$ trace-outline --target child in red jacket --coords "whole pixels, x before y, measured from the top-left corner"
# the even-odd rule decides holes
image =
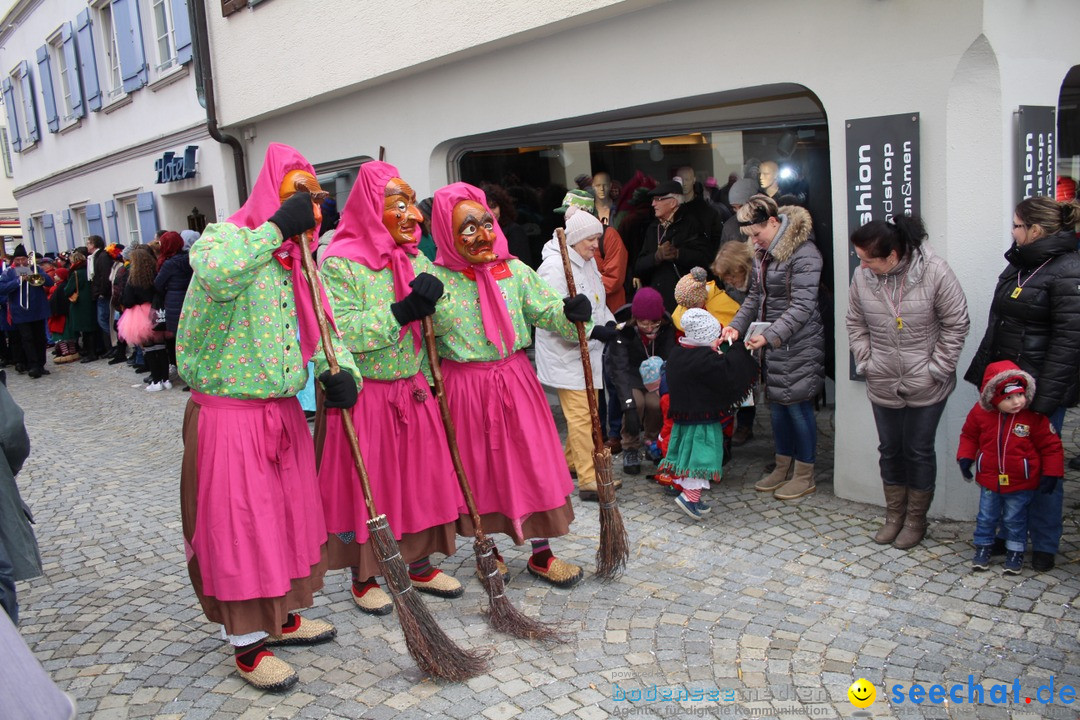
[[[1005,574],[1019,574],[1022,567],[1027,535],[1027,518],[1029,506],[1035,492],[1052,493],[1064,475],[1064,457],[1062,443],[1045,415],[1026,409],[1035,393],[1035,379],[1010,361],[993,362],[986,368],[979,400],[969,413],[962,430],[957,457],[963,475],[967,481],[976,480],[981,487],[980,502],[974,535],[975,551],[971,567],[976,570],[988,569],[995,532],[999,524],[1003,527],[1007,552],[1004,567]]]

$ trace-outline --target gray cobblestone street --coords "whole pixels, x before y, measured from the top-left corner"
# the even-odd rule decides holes
[[[883,510],[834,498],[830,475],[833,439],[830,411],[820,411],[819,491],[788,505],[752,489],[771,453],[767,412],[759,412],[756,438],[737,452],[724,481],[708,494],[714,511],[700,523],[691,522],[645,475],[626,478],[618,499],[632,542],[626,575],[608,584],[591,576],[598,533],[597,505],[576,503],[574,534],[552,542],[557,555],[586,567],[586,579],[572,590],[552,589],[525,573],[526,550],[497,537],[510,568],[508,592],[517,607],[540,619],[564,621],[573,632],[569,642],[549,648],[492,632],[481,614],[487,599],[476,577],[470,538],[439,565],[462,581],[467,593],[456,601],[424,598],[443,628],[464,647],[492,649],[491,672],[459,685],[424,678],[407,653],[395,616],[372,618],[355,610],[344,571],[332,572],[309,615],[332,620],[340,633],[333,643],[278,652],[300,672],[300,683],[285,695],[263,694],[247,686],[234,671],[229,650],[199,608],[185,569],[179,509],[180,425],[188,395],[178,389],[150,395],[128,365],[49,365],[53,375],[37,381],[9,372],[9,390],[25,412],[34,450],[17,480],[36,517],[46,576],[19,585],[23,637],[58,685],[77,700],[80,718],[485,718],[489,720],[627,717],[824,718],[853,716],[846,689],[861,676],[876,686],[877,698],[865,718],[1077,718],[1077,705],[1024,703],[1042,685],[1080,685],[1079,617],[1074,607],[1080,592],[1080,483],[1072,470],[1066,488],[1065,537],[1056,570],[1038,575],[1027,565],[1019,578],[969,570],[972,524],[934,522],[923,545],[906,552],[872,543]],[[890,703],[893,686],[964,684],[963,703]],[[1074,410],[1066,420],[1066,455],[1077,455],[1080,417]],[[680,701],[651,699],[655,691],[705,690],[705,697]],[[968,675],[988,690],[985,705],[967,704]],[[1009,684],[1008,702],[990,704],[991,685]],[[1012,683],[1018,679],[1024,692],[1013,702]]]

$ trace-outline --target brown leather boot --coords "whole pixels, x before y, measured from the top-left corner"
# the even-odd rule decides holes
[[[900,532],[903,526],[906,515],[908,491],[907,486],[887,484],[883,483],[884,494],[886,501],[886,508],[885,523],[874,537],[874,542],[883,545],[892,543]]]
[[[814,464],[795,461],[794,465],[795,469],[790,480],[774,491],[774,498],[781,500],[792,500],[816,492],[814,473]]]
[[[930,491],[923,491],[908,488],[906,515],[903,527],[892,544],[897,549],[909,549],[919,544],[924,537],[927,525],[926,514],[931,504],[934,492]]]
[[[754,485],[755,490],[762,492],[771,492],[785,483],[792,463],[793,458],[790,456],[775,455],[776,467],[772,472],[765,476]]]

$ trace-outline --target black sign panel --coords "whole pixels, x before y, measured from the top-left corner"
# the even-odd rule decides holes
[[[872,220],[888,220],[898,214],[920,215],[919,113],[905,114],[846,120],[847,213],[849,233]],[[849,242],[849,279],[859,266],[859,261]],[[850,376],[854,381],[863,379],[855,373],[855,362],[850,358]]]
[[[1055,108],[1051,106],[1020,106],[1016,115],[1017,119],[1018,160],[1016,171],[1016,202],[1035,196],[1056,197],[1054,157],[1055,159],[1056,125]]]

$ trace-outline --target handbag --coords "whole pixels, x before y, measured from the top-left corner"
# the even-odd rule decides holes
[[[78,277],[76,273],[75,277],[76,281],[76,291],[68,297],[69,301],[73,303],[77,301],[79,294],[79,290]]]

